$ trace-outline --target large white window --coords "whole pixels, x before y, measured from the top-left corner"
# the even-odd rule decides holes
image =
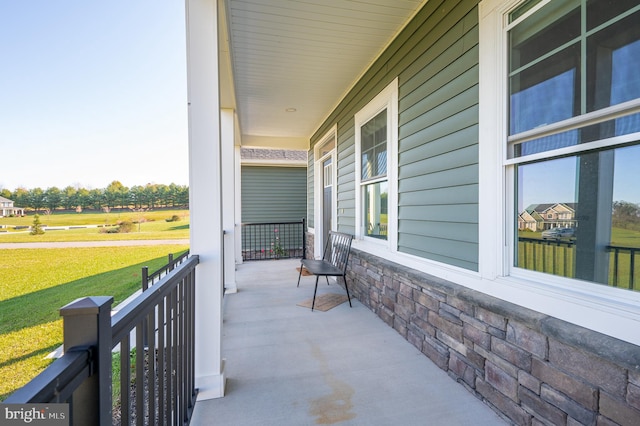
[[[640,291],[640,268],[635,267],[635,250],[640,251],[640,176],[637,166],[640,162],[640,15],[638,1],[618,0],[529,1],[522,4],[507,15],[508,134],[505,166],[510,169],[515,205],[514,218],[526,213],[537,219],[535,229],[519,229],[514,232],[512,265],[518,268]],[[562,220],[546,213],[551,208],[569,212],[569,219]]]
[[[355,116],[356,162],[356,228],[358,237],[372,240],[387,241],[390,247],[395,250],[397,206],[397,173],[396,169],[397,135],[397,114],[398,88],[396,79]]]

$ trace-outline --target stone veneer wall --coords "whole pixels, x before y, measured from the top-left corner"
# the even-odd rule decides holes
[[[307,259],[314,259],[314,234],[305,231],[306,233],[306,239],[305,237],[306,245],[305,243],[306,250],[305,255]]]
[[[365,253],[352,248],[348,278],[351,293],[453,378],[503,416],[518,425],[640,425],[640,347],[565,322]]]

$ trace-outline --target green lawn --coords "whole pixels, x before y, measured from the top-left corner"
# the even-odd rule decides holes
[[[178,215],[184,221],[188,221],[189,211],[185,209],[178,209],[174,210],[151,210],[143,212],[134,212],[130,210],[114,210],[108,213],[91,211],[85,213],[55,212],[50,215],[40,214],[41,223],[53,226],[86,225],[89,224],[114,224],[120,221],[128,220],[134,222],[140,221],[140,219],[150,221],[164,221],[174,215]],[[27,216],[21,217],[4,217],[0,218],[0,225],[32,225],[34,214],[30,212]]]
[[[52,361],[43,358],[62,343],[62,325],[58,309],[79,297],[91,295],[114,295],[114,306],[140,288],[141,266],[148,266],[151,272],[167,263],[168,253],[180,254],[189,247],[182,245],[158,245],[153,246],[50,249],[22,249],[0,250],[0,255],[3,260],[0,265],[0,401],[5,399],[11,392],[28,382]]]
[[[91,241],[123,240],[178,239],[184,239],[189,238],[189,210],[162,210],[139,213],[135,213],[128,211],[105,213],[58,213],[40,216],[41,223],[50,227],[57,226],[76,226],[97,225],[101,228],[87,228],[63,230],[46,230],[44,235],[31,235],[26,229],[18,230],[14,229],[15,226],[31,226],[33,222],[33,215],[19,218],[0,218],[0,226],[7,225],[0,233],[0,243],[25,242]],[[132,232],[114,234],[99,231],[112,228],[120,221],[128,221],[135,222]],[[181,219],[176,222],[169,222],[165,220],[175,215]]]

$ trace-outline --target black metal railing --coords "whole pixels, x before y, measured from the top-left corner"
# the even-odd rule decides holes
[[[518,258],[518,266],[527,269],[550,273],[567,277],[572,277],[575,252],[575,242],[571,240],[546,240],[520,237],[518,239],[519,243]]]
[[[271,223],[242,223],[242,252],[243,260],[259,260],[292,258],[306,258],[306,245],[305,236],[306,224],[305,219],[298,221]]]
[[[122,425],[135,424],[169,425],[188,424],[194,406],[197,391],[194,384],[195,270],[200,258],[195,255],[184,259],[166,275],[112,316],[111,309],[113,298],[105,296],[81,298],[61,308],[60,312],[63,317],[65,353],[33,380],[7,398],[4,403],[70,403],[71,425],[111,425],[114,417],[114,404]],[[118,344],[120,351],[115,360],[120,372],[116,377],[112,377],[113,360],[112,351]],[[118,383],[121,395],[114,401],[112,390],[113,383]],[[143,328],[152,337],[146,346],[143,342]]]
[[[640,290],[640,285],[636,289],[635,268],[635,261],[636,253],[640,252],[640,248],[625,247],[608,245],[607,249],[612,255],[612,280],[611,285],[618,287],[624,287],[631,289]]]
[[[575,273],[574,269],[576,244],[575,240],[545,240],[534,238],[519,237],[518,258],[517,265],[523,268],[566,277],[573,277]],[[635,277],[636,273],[635,260],[636,254],[640,253],[640,248],[611,245],[607,245],[606,249],[610,254],[608,284],[615,287],[620,287],[638,291],[640,289],[639,280]]]
[[[146,290],[149,286],[160,280],[164,276],[174,269],[178,265],[188,258],[189,254],[189,250],[174,259],[173,253],[168,253],[168,263],[157,270],[149,274],[147,265],[142,267],[142,291]]]

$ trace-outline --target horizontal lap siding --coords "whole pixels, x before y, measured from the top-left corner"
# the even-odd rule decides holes
[[[307,178],[307,226],[314,229],[314,190],[314,169],[313,165],[315,160],[313,150],[308,153]]]
[[[462,2],[433,28],[442,36],[430,44],[416,62],[422,65],[411,67],[400,76],[398,177],[398,251],[476,271],[478,267],[478,49],[477,10],[468,11],[468,7],[475,2]]]
[[[242,218],[242,223],[253,222],[268,222],[297,221],[305,217],[307,210],[307,169],[303,167],[275,167],[253,166],[242,166],[241,170]]]
[[[337,174],[337,207],[338,211],[336,221],[338,230],[355,236],[355,145],[354,122],[352,119],[338,128],[338,157],[337,161],[338,165]]]
[[[472,270],[478,270],[478,0],[430,0],[358,82],[313,136],[312,142],[316,141],[333,125],[338,124],[338,199],[337,224],[340,231],[355,233],[355,155],[354,116],[397,76],[399,80],[398,212],[398,251]]]

